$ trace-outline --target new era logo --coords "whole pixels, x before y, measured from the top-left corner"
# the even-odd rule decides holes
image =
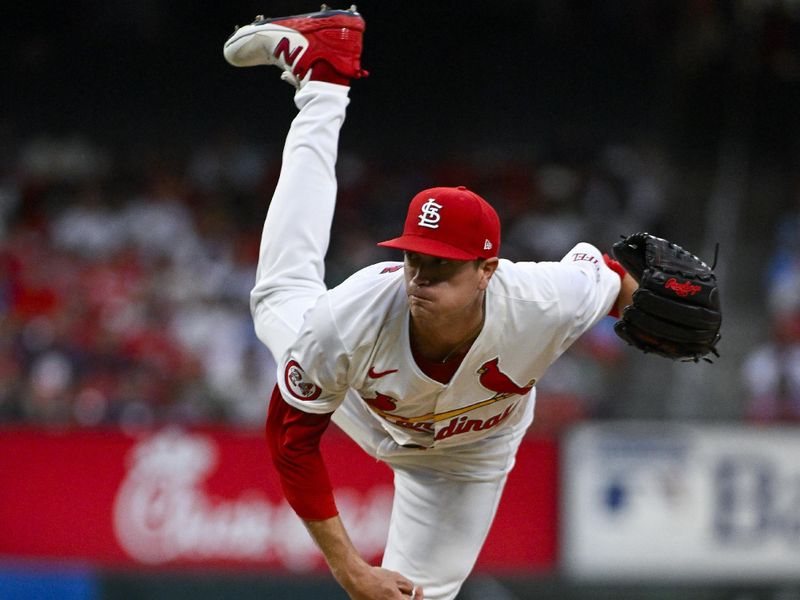
[[[486,250],[491,250],[493,246],[490,240],[486,239],[484,243],[484,245],[483,249]]]

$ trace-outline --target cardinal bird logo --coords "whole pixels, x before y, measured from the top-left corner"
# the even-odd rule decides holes
[[[530,392],[535,383],[535,379],[530,380],[525,386],[519,386],[507,375],[499,369],[499,356],[485,363],[477,370],[480,384],[487,389],[499,395],[509,396],[517,394],[524,395]]]
[[[394,398],[376,391],[376,398],[367,398],[362,396],[362,398],[367,404],[376,409],[383,412],[390,412],[396,409],[397,402]]]

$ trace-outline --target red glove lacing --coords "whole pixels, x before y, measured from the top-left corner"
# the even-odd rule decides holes
[[[604,253],[603,258],[606,266],[616,273],[620,278],[621,282],[627,273],[620,263],[613,259],[606,253]],[[616,304],[616,301],[607,315],[616,318],[621,318]]]

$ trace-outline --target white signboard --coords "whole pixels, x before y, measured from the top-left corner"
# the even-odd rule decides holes
[[[563,563],[567,573],[578,578],[602,580],[660,580],[800,581],[800,428],[760,429],[741,427],[712,427],[634,423],[591,425],[578,428],[567,439],[563,478]]]

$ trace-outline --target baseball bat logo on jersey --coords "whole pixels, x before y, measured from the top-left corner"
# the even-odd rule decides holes
[[[286,365],[285,372],[285,381],[286,387],[291,394],[296,398],[303,401],[309,401],[316,400],[321,395],[322,389],[314,384],[305,380],[305,372],[296,360],[289,360]]]
[[[483,387],[495,394],[481,401],[440,413],[431,412],[422,415],[408,416],[392,414],[398,408],[398,400],[380,392],[374,392],[375,397],[371,398],[362,395],[361,397],[374,412],[394,425],[422,432],[432,432],[436,423],[450,422],[437,432],[434,439],[437,441],[472,431],[481,431],[495,427],[509,416],[517,406],[516,402],[507,407],[501,412],[487,418],[469,418],[463,415],[487,407],[517,395],[526,395],[531,391],[536,379],[531,379],[524,387],[515,383],[512,378],[499,369],[499,356],[491,360],[485,362],[476,372]]]
[[[439,204],[432,198],[431,198],[422,205],[418,223],[419,226],[435,229],[439,227],[438,223],[439,223],[441,216],[438,211],[443,207]]]

